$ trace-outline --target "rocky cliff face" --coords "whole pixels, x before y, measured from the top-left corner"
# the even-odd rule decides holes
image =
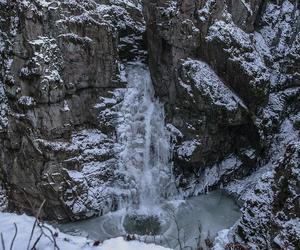
[[[166,103],[168,114],[168,121],[178,129],[175,161],[180,173],[189,165],[193,173],[203,172],[202,166],[213,165],[232,154],[244,165],[244,172],[252,171],[256,164],[257,160],[267,149],[267,138],[269,134],[278,131],[278,125],[282,117],[286,115],[287,103],[289,99],[297,98],[299,82],[299,56],[297,51],[299,47],[299,11],[297,3],[292,1],[283,1],[275,3],[268,1],[144,1],[144,11],[147,23],[150,66],[157,93]],[[274,96],[281,99],[277,107],[273,104]],[[193,145],[193,151],[184,150],[186,145]]]
[[[288,0],[280,1],[217,1],[213,0],[205,1],[180,0],[182,1],[144,0],[144,13],[147,25],[150,66],[157,95],[166,102],[167,118],[176,139],[174,157],[175,170],[178,176],[179,184],[187,194],[196,193],[220,185],[225,185],[228,191],[245,201],[242,218],[231,231],[231,241],[246,243],[255,249],[294,249],[299,247],[299,193],[299,161],[297,164],[299,135],[299,52],[300,26],[299,5],[297,1]]]
[[[120,56],[130,59],[144,56],[140,49],[143,45],[141,41],[144,31],[143,19],[141,15],[141,6],[133,1],[126,4],[116,1],[0,1],[1,21],[1,87],[0,91],[1,109],[1,145],[0,149],[1,161],[1,179],[7,190],[10,208],[23,211],[33,211],[45,200],[44,215],[51,219],[67,220],[82,218],[114,209],[117,203],[113,195],[106,186],[113,181],[117,174],[114,173],[114,125],[113,108],[108,113],[107,108],[117,103],[117,98],[113,96],[112,91],[123,86],[120,74],[121,65]]]
[[[299,249],[299,188],[300,70],[300,25],[299,4],[297,0],[264,1],[260,0],[143,0],[143,7],[139,0],[76,0],[72,1],[40,0],[1,0],[0,5],[0,49],[1,53],[0,102],[0,209],[8,206],[11,210],[32,212],[46,199],[42,216],[56,220],[76,220],[117,209],[118,204],[129,201],[136,193],[130,177],[118,169],[117,157],[118,149],[116,132],[118,112],[124,93],[124,63],[133,60],[146,61],[146,45],[148,50],[149,64],[156,94],[165,105],[167,126],[173,136],[174,148],[174,170],[180,190],[188,196],[221,186],[243,203],[242,217],[229,232],[228,237],[232,244],[244,245],[256,249]]]

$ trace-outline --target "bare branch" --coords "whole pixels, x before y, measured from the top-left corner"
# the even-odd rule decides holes
[[[44,234],[46,237],[47,235],[50,240],[51,241],[53,242],[54,246],[54,250],[56,249],[58,250],[60,249],[57,244],[56,239],[56,237],[52,230],[47,226],[44,224],[43,224],[39,226],[43,229],[41,230],[45,229],[49,231],[53,240],[51,240],[51,238],[46,234],[44,232]]]
[[[2,232],[1,235],[1,241],[3,250],[5,250],[5,246]]]
[[[41,205],[36,216],[35,223],[34,221],[33,227],[31,232],[29,241],[27,246],[27,250],[31,249],[30,248],[30,244],[34,233],[34,231],[38,222],[38,219],[40,215],[42,208],[44,205],[46,201],[47,200],[44,200]]]
[[[41,232],[40,236],[37,238],[31,249],[31,250],[35,250],[36,248],[37,243],[39,242],[43,234],[43,232]]]
[[[10,250],[14,249],[13,248],[14,242],[16,238],[18,231],[16,223],[14,223],[15,231],[15,233],[12,241],[10,246]]]

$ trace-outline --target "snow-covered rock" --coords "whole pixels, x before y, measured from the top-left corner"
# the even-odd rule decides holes
[[[204,192],[208,189],[223,186],[232,194],[240,198],[242,205],[244,201],[242,218],[239,222],[239,228],[235,227],[220,236],[219,246],[223,235],[228,241],[223,247],[238,247],[233,244],[249,245],[255,249],[295,249],[299,246],[297,232],[297,219],[289,214],[295,214],[291,204],[289,208],[274,211],[279,202],[275,190],[279,180],[290,182],[292,190],[284,195],[287,200],[297,199],[300,191],[293,186],[297,179],[295,175],[286,174],[278,169],[299,169],[297,165],[289,163],[289,158],[297,158],[297,144],[299,140],[299,27],[299,2],[294,0],[270,1],[253,0],[221,1],[194,1],[190,0],[174,1],[148,1],[144,0],[144,12],[147,25],[150,67],[157,95],[165,102],[168,122],[180,132],[175,141],[174,166],[180,184],[187,194]],[[278,213],[285,213],[284,222],[277,222]],[[268,225],[275,222],[273,231]],[[199,141],[197,146],[188,142]],[[189,157],[182,157],[190,152]],[[242,235],[242,239],[238,239],[238,235]]]
[[[126,185],[124,174],[116,172],[115,132],[117,113],[117,108],[125,82],[120,61],[132,60],[139,57],[142,61],[145,55],[143,40],[143,35],[145,28],[140,2],[135,0],[123,1],[102,1],[78,0],[50,1],[46,0],[30,1],[19,0],[14,2],[8,1],[0,1],[0,49],[1,53],[0,112],[0,154],[1,158],[0,185],[7,187],[10,205],[16,209],[23,210],[31,203],[41,204],[46,198],[42,216],[57,220],[72,220],[88,217],[117,209],[118,200],[127,200],[131,190],[117,187]]]

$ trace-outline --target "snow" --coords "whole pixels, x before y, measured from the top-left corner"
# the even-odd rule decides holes
[[[300,140],[298,134],[295,130],[293,124],[293,119],[292,117],[289,119],[285,119],[282,123],[280,127],[279,134],[274,137],[273,140],[272,146],[270,151],[271,159],[264,165],[249,176],[242,180],[237,180],[230,183],[226,188],[228,192],[237,196],[241,200],[251,199],[253,196],[254,189],[262,184],[261,190],[269,189],[269,186],[263,186],[268,184],[264,183],[263,180],[269,180],[273,179],[274,173],[275,163],[282,158],[288,145],[292,143],[295,143]]]
[[[8,111],[8,101],[6,96],[3,82],[0,79],[0,131],[6,128],[8,124],[8,119],[7,115]],[[0,33],[0,53],[3,54],[6,48],[5,47],[5,42],[4,37],[2,33]],[[7,60],[6,63],[8,68],[9,67],[11,66],[11,60]],[[2,4],[6,4],[6,1],[1,1],[0,3]],[[0,78],[3,79],[3,77]]]
[[[56,70],[52,70],[49,75],[45,76],[43,76],[51,82],[61,82],[64,80],[62,80],[60,75],[58,71]]]
[[[208,98],[209,102],[213,105],[221,106],[225,108],[229,111],[236,111],[240,107],[247,109],[245,105],[241,99],[235,94],[225,85],[211,68],[205,62],[189,59],[183,63],[183,67],[186,69],[187,78],[192,80],[196,88],[201,92],[201,96]],[[190,93],[190,88],[184,86],[185,87]]]
[[[180,80],[179,83],[186,91],[193,100],[194,97],[192,87],[189,85]]]
[[[18,103],[25,106],[31,106],[35,105],[35,101],[34,98],[33,98],[29,96],[23,96],[19,98]]]
[[[212,249],[213,250],[224,250],[226,245],[230,243],[229,238],[228,240],[228,235],[230,231],[229,229],[225,229],[218,232],[217,236],[214,241],[214,245]]]
[[[248,34],[241,29],[236,26],[232,21],[226,21],[217,20],[209,29],[206,39],[209,42],[223,43],[225,46],[224,50],[228,55],[230,60],[240,65],[245,73],[254,79],[248,83],[255,87],[260,88],[260,84],[264,84],[268,81],[270,77],[270,73],[267,68],[265,64],[265,60],[264,55],[268,55],[268,50],[266,47],[266,42],[257,34],[253,36],[252,34]],[[260,54],[261,50],[264,50],[264,54]]]
[[[170,1],[166,1],[166,6],[163,7],[165,8],[160,8],[161,13],[165,16],[167,16],[171,17],[176,15],[177,13],[178,15],[178,10],[177,6],[178,6],[177,0],[168,0]]]
[[[270,61],[272,57],[272,53],[270,48],[262,34],[258,32],[254,32],[254,37],[256,50],[262,55],[266,57],[267,57]]]
[[[204,22],[208,19],[212,9],[216,1],[217,0],[207,0],[205,3],[205,4],[202,8],[198,10],[198,14],[200,21]]]
[[[289,235],[295,236],[299,235],[300,223],[299,219],[281,220],[279,214],[272,214],[272,207],[274,202],[275,193],[274,186],[276,185],[275,180],[276,168],[284,158],[287,148],[292,145],[297,148],[299,144],[299,135],[292,124],[299,115],[299,113],[289,117],[282,121],[278,133],[271,140],[270,159],[262,164],[264,165],[257,170],[253,174],[242,180],[238,180],[230,183],[230,184],[224,188],[231,194],[235,196],[245,203],[242,209],[242,219],[231,229],[231,233],[235,233],[237,224],[241,226],[246,230],[249,230],[248,235],[255,234],[256,229],[262,230],[263,226],[269,224],[271,220],[276,220],[276,224],[281,228],[278,235],[275,238],[274,242],[285,249],[295,249],[289,247]],[[253,249],[257,249],[257,242],[268,244],[274,239],[267,238],[267,234],[262,236],[258,234],[252,237],[249,237],[249,243]],[[290,166],[297,166],[297,162],[292,162],[292,160],[297,161],[297,157],[289,159]],[[291,181],[299,175],[299,171],[291,169],[291,171],[296,177],[290,177]],[[296,191],[288,191],[295,197],[297,197]],[[290,216],[287,214],[283,214],[283,216]]]
[[[3,83],[0,80],[0,131],[6,128],[8,124],[8,119],[7,115],[8,109],[7,98],[4,89]]]
[[[172,139],[176,140],[178,138],[183,138],[183,135],[181,131],[172,124],[170,123],[169,122],[166,126],[167,128],[170,132],[172,137],[173,137]]]
[[[113,105],[117,104],[117,100],[115,98],[101,97],[100,98],[100,99],[98,103],[93,107],[98,108],[105,108],[109,105]]]
[[[63,111],[66,112],[70,111],[70,109],[67,101],[65,100],[64,102]]]
[[[142,5],[140,1],[138,0],[110,0],[110,3],[113,4],[123,6],[121,5],[128,7],[134,8],[140,11],[142,11]]]
[[[64,165],[74,165],[76,170],[62,169],[65,178],[67,178],[70,186],[68,190],[64,191],[70,194],[68,199],[63,202],[72,210],[75,215],[85,213],[87,217],[100,213],[105,213],[111,210],[112,201],[115,196],[128,196],[128,190],[123,190],[123,192],[116,188],[108,188],[114,181],[116,186],[121,181],[121,177],[114,173],[117,159],[111,158],[114,154],[114,140],[107,135],[96,129],[86,129],[72,133],[71,140],[49,141],[37,138],[34,142],[39,150],[45,152],[52,152],[66,155],[64,161]],[[43,176],[50,181],[54,179],[56,173],[52,173],[51,175]]]
[[[1,186],[1,181],[0,183],[0,212],[5,210],[7,208],[8,202],[6,195],[6,190],[2,187]]]
[[[293,250],[295,250],[291,247],[286,248],[287,245],[285,240],[286,236],[287,235],[291,234],[300,236],[300,218],[294,218],[296,219],[291,219],[287,221],[283,224],[283,228],[282,233],[278,234],[274,239],[274,242],[283,249]]]
[[[86,36],[84,37],[82,37],[76,34],[72,33],[64,33],[66,34],[62,34],[57,37],[59,37],[68,39],[72,40],[71,39],[81,43],[84,44],[88,44],[93,42],[94,41],[90,38]]]
[[[197,194],[205,192],[208,188],[209,187],[214,185],[218,183],[219,182],[221,177],[224,176],[229,175],[242,166],[242,163],[240,159],[236,156],[232,154],[233,155],[230,155],[221,162],[212,166],[211,168],[205,168],[204,172],[199,175],[202,176],[198,179],[193,189],[193,195],[197,195]],[[190,190],[188,190],[185,195],[189,195]]]
[[[107,240],[97,246],[93,246],[95,242],[84,237],[67,235],[61,232],[57,229],[47,224],[43,224],[50,230],[44,229],[45,236],[44,234],[36,245],[36,250],[50,250],[54,249],[53,238],[50,231],[53,233],[58,247],[63,250],[92,250],[90,249],[100,250],[168,250],[169,249],[152,244],[147,244],[136,241],[126,241],[121,237]],[[24,215],[19,215],[7,213],[0,213],[0,225],[1,223],[0,234],[3,235],[5,247],[8,250],[15,234],[14,222],[16,224],[18,232],[15,240],[13,250],[21,250],[26,249],[27,245],[28,245],[35,218]],[[41,233],[41,229],[37,226],[34,231],[34,232],[30,245],[31,248],[36,240],[37,240]]]
[[[234,42],[242,46],[242,48],[246,48],[250,49],[251,47],[251,42],[248,34],[241,29],[236,26],[232,23],[228,23],[226,22],[221,20],[217,20],[209,29],[208,35],[206,38],[207,41],[212,41],[217,38],[221,41],[225,42],[226,44],[230,44]]]
[[[249,15],[252,15],[253,14],[250,4],[245,1],[246,0],[241,0],[241,1],[246,8],[249,13]]]
[[[109,24],[118,28],[118,30],[130,30],[128,29],[136,30],[137,34],[144,31],[144,24],[145,23],[134,20],[130,14],[128,9],[133,9],[133,11],[137,11],[135,10],[141,11],[141,4],[139,3],[135,4],[134,1],[126,1],[126,2],[115,0],[111,0],[111,2],[107,5],[101,4],[97,5],[97,8],[96,8],[98,16],[105,22]]]
[[[38,0],[37,3],[42,6],[45,7],[49,7],[49,5],[50,5],[54,2],[49,0],[48,1],[46,0]]]
[[[196,139],[189,141],[185,141],[181,143],[181,144],[177,149],[177,153],[180,159],[181,158],[190,158],[199,145],[201,145],[201,143]]]
[[[105,145],[101,144],[101,142],[105,142],[106,139],[108,139],[107,135],[95,129],[83,129],[85,130],[78,131],[73,133],[72,137],[70,142],[62,141],[63,142],[53,141],[54,142],[41,139],[36,139],[36,143],[37,142],[47,147],[49,147],[56,151],[64,150],[69,151],[73,151],[80,150],[82,151],[81,156],[88,155],[90,154],[85,151],[91,149],[97,150],[96,145],[102,146],[104,147],[98,149],[99,153],[104,153],[106,152],[105,147]],[[67,108],[66,105],[65,108]]]
[[[136,241],[129,241],[131,242],[124,241],[124,239],[120,237],[115,239],[106,241],[104,242],[103,246],[100,247],[100,250],[116,250],[114,249],[123,250],[166,250],[169,249],[164,247],[151,244],[147,244]]]

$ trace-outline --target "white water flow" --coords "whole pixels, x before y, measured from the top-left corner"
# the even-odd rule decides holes
[[[119,124],[117,128],[118,143],[116,145],[116,150],[119,155],[119,170],[124,172],[125,180],[127,184],[126,189],[133,190],[131,197],[134,202],[127,207],[105,215],[88,220],[60,225],[61,230],[68,233],[86,236],[92,239],[103,241],[110,238],[132,234],[137,235],[142,241],[155,243],[178,250],[183,249],[198,249],[199,245],[207,250],[205,240],[210,235],[213,239],[220,230],[231,227],[240,215],[238,206],[232,199],[221,192],[212,192],[208,194],[190,198],[183,201],[176,200],[177,196],[172,196],[175,186],[172,180],[171,150],[170,137],[165,125],[165,120],[163,105],[155,97],[148,69],[143,64],[129,64],[127,68],[127,79],[128,85],[124,93],[123,99],[118,108],[119,114]],[[135,200],[139,207],[135,207]]]
[[[139,200],[140,209],[152,210],[153,207],[160,204],[163,199],[168,196],[168,191],[172,178],[170,158],[171,152],[170,136],[165,125],[165,121],[164,106],[154,96],[154,92],[149,71],[144,64],[135,63],[127,65],[126,69],[128,85],[120,112],[120,116],[119,125],[117,129],[118,141],[121,146],[120,155],[120,168],[130,174],[136,183]]]

